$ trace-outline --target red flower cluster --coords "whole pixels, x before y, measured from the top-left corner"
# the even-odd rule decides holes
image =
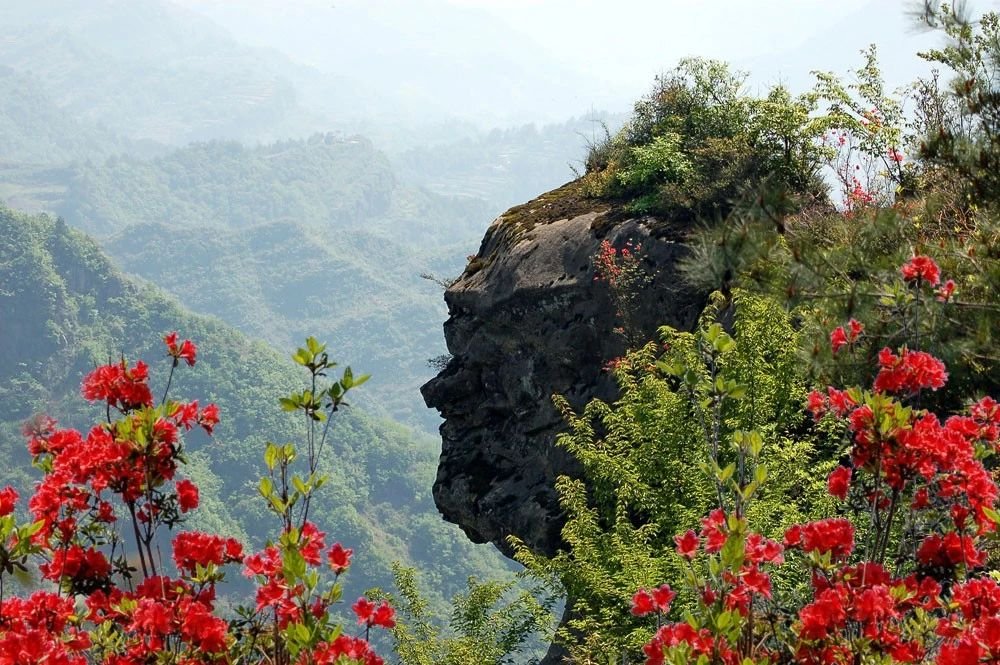
[[[852,318],[849,322],[846,331],[843,326],[839,326],[831,332],[830,337],[831,346],[833,353],[837,353],[845,346],[852,344],[857,341],[864,328],[862,324]]]
[[[141,361],[132,366],[123,361],[97,368],[85,377],[80,391],[86,399],[108,405],[108,422],[92,428],[85,436],[76,430],[62,429],[50,418],[37,418],[24,428],[34,463],[46,473],[27,504],[35,523],[19,528],[11,523],[18,495],[10,486],[0,490],[0,576],[38,552],[43,558],[39,572],[64,595],[40,592],[26,598],[4,598],[0,604],[0,665],[85,665],[93,661],[109,665],[137,665],[168,660],[179,665],[226,662],[241,658],[241,629],[215,614],[216,584],[224,578],[222,566],[244,561],[242,545],[235,539],[200,532],[180,532],[172,539],[172,557],[179,577],[161,575],[158,526],[173,528],[200,503],[198,487],[188,479],[174,480],[183,461],[183,433],[199,425],[211,434],[220,417],[215,404],[200,408],[197,402],[166,401],[154,407],[147,366]],[[320,593],[318,575],[307,568],[323,563],[324,533],[307,521],[298,529],[287,528],[278,545],[246,559],[246,569],[262,583],[257,593],[258,609],[273,610],[280,631],[296,621],[309,637],[309,643],[296,645],[296,665],[339,665],[347,660],[368,665],[383,665],[366,640],[341,634],[328,609],[340,595],[338,584]],[[198,349],[172,332],[163,338],[175,370],[181,360],[194,366]],[[394,610],[386,603],[363,605],[356,605],[366,626],[394,626]],[[337,577],[350,565],[352,551],[338,544],[325,553]],[[124,513],[132,523],[123,530],[115,524]],[[286,638],[267,627],[264,640]],[[274,644],[275,651],[288,653],[285,646]],[[121,531],[135,538],[123,543]],[[261,616],[261,626],[272,620]]]
[[[950,572],[959,566],[963,566],[968,569],[978,568],[985,564],[987,555],[985,551],[977,549],[972,536],[950,531],[943,535],[932,534],[925,538],[918,548],[916,555],[919,562],[925,569],[932,570],[940,576],[943,572]]]
[[[875,197],[873,193],[865,189],[860,180],[856,177],[852,177],[852,187],[846,191],[845,204],[847,217],[852,216],[857,210],[865,208],[875,203]]]
[[[197,508],[199,504],[199,491],[196,485],[189,480],[184,479],[176,482],[176,489],[178,500],[178,504],[181,512],[188,512]]]
[[[903,279],[909,282],[915,282],[918,284],[925,283],[933,287],[938,285],[940,281],[940,268],[932,258],[924,255],[916,255],[900,268]]]
[[[613,289],[622,286],[627,286],[626,282],[635,278],[640,268],[639,262],[642,245],[628,240],[621,250],[617,250],[609,240],[602,240],[598,254],[594,257],[595,267],[594,281],[606,281]]]
[[[818,574],[813,577],[814,599],[800,610],[796,629],[801,640],[796,655],[798,662],[816,663],[852,661],[850,643],[846,638],[852,625],[865,640],[865,648],[877,653],[890,654],[895,662],[911,663],[920,661],[925,655],[925,647],[921,642],[908,637],[906,630],[907,613],[915,607],[927,612],[938,607],[941,588],[933,579],[912,577],[897,581],[879,564],[870,562],[838,569],[830,576]]]
[[[883,348],[878,357],[880,369],[874,384],[875,391],[909,395],[925,389],[936,390],[944,386],[948,376],[943,363],[926,352],[918,351],[910,351],[904,347],[897,356],[888,348]]]
[[[217,535],[198,532],[181,532],[173,539],[173,558],[179,570],[194,573],[199,566],[204,567],[211,565],[219,566],[229,563],[241,563],[243,559],[243,550],[240,542],[232,538],[226,538]]]
[[[51,663],[55,665],[87,665],[86,651],[91,645],[88,633],[74,624],[72,620],[75,609],[73,599],[45,591],[39,591],[26,598],[13,597],[5,599],[0,605],[0,662],[4,665],[37,665],[41,663]]]
[[[360,638],[354,638],[344,635],[340,635],[334,641],[321,643],[310,653],[303,654],[300,658],[298,665],[341,665],[344,658],[365,665],[383,665],[384,661],[372,649],[367,640]]]
[[[634,594],[632,600],[631,613],[635,616],[643,616],[657,612],[662,613],[666,613],[669,609],[671,603],[676,595],[668,585],[664,584],[658,588],[650,590],[645,589],[641,589]]]
[[[952,603],[957,605],[958,612],[942,618],[937,629],[938,635],[944,638],[937,661],[938,665],[961,665],[997,662],[1000,658],[1000,585],[992,579],[983,576],[955,586],[952,591]]]
[[[814,390],[808,394],[806,409],[812,413],[814,419],[818,420],[829,410],[839,417],[844,416],[858,404],[847,391],[838,390],[829,386],[826,395]]]
[[[688,662],[700,662],[703,658],[708,662],[714,662],[711,660],[715,655],[723,665],[739,665],[742,661],[738,654],[723,637],[716,636],[709,630],[705,628],[697,630],[687,622],[667,624],[659,628],[652,640],[643,647],[647,665],[665,665],[665,651],[680,648],[685,649],[688,656]]]
[[[358,624],[365,625],[369,627],[376,626],[387,628],[393,628],[395,625],[395,611],[387,602],[383,601],[377,604],[364,597],[360,597],[352,606],[352,610],[356,613]]]
[[[1,517],[11,514],[14,510],[19,497],[17,491],[12,487],[8,486],[0,490],[0,517]]]
[[[951,299],[956,287],[954,280],[949,279],[936,290],[935,293],[937,301],[942,302],[947,302]]]
[[[770,579],[760,571],[760,560],[775,564],[781,561],[756,533],[744,537],[742,551],[738,540],[745,531],[745,518],[736,518],[733,530],[720,509],[703,519],[701,533],[692,530],[674,537],[678,553],[689,562],[689,588],[700,603],[686,614],[686,622],[662,626],[644,648],[648,664],[703,661],[712,663],[789,662],[830,665],[864,662],[935,663],[939,665],[975,665],[1000,661],[1000,583],[977,572],[988,560],[981,537],[997,529],[995,508],[1000,492],[982,461],[1000,448],[1000,404],[988,397],[970,406],[966,415],[954,415],[942,422],[936,415],[903,404],[899,399],[944,386],[948,376],[942,362],[931,355],[902,348],[898,354],[884,348],[878,357],[879,371],[871,389],[812,391],[805,406],[818,421],[825,413],[844,420],[850,435],[849,459],[836,467],[826,480],[829,493],[840,500],[853,499],[849,507],[871,520],[865,531],[864,560],[855,561],[855,528],[851,521],[838,517],[791,526],[784,535],[784,547],[809,554],[813,596],[792,618],[769,606],[767,616],[757,612],[752,596],[770,597]],[[941,272],[929,257],[916,256],[900,270],[906,281],[937,286]],[[857,339],[863,328],[854,321],[830,334],[834,353]],[[709,555],[707,585],[696,570],[699,546]],[[653,603],[640,592],[632,605],[647,610]],[[939,296],[950,297],[953,286],[946,284]],[[789,625],[791,636],[773,627]]]
[[[807,552],[819,554],[829,554],[832,560],[841,560],[847,558],[853,550],[854,544],[854,527],[848,520],[841,518],[832,518],[799,525],[794,525],[785,532],[784,539],[784,544],[786,548],[798,547]]]
[[[140,360],[134,367],[129,367],[123,359],[120,363],[98,367],[84,378],[81,390],[83,397],[89,401],[103,401],[123,413],[144,407],[152,407],[152,395],[148,386],[148,366]]]

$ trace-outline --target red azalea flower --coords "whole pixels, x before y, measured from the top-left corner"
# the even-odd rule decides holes
[[[238,563],[243,561],[242,545],[234,539],[200,532],[181,532],[173,539],[173,558],[178,568],[185,571],[194,571],[198,565],[207,566],[211,564],[220,565],[227,563]]]
[[[727,534],[724,528],[726,521],[726,517],[724,511],[720,509],[715,509],[706,517],[701,520],[702,530],[700,535],[705,541],[705,551],[709,553],[715,553],[721,550],[725,543],[727,538]]]
[[[664,584],[658,588],[650,590],[644,589],[638,590],[633,596],[630,611],[635,616],[644,616],[655,612],[666,613],[669,609],[672,602],[676,595],[668,585]]]
[[[777,542],[771,539],[765,538],[760,534],[755,532],[747,535],[745,542],[745,556],[746,562],[752,564],[771,563],[777,565],[783,564],[783,547]]]
[[[948,302],[951,298],[955,289],[955,283],[953,280],[949,279],[935,291],[937,301],[942,302]]]
[[[215,426],[219,423],[219,409],[217,405],[213,404],[210,404],[204,408],[198,416],[198,423],[208,434],[212,434]]]
[[[300,532],[299,547],[300,553],[307,563],[318,566],[321,562],[321,553],[325,546],[325,533],[319,530],[314,523],[306,521]]]
[[[642,617],[657,611],[657,607],[652,595],[645,589],[641,589],[633,595],[630,611],[632,615]]]
[[[0,516],[4,516],[9,515],[13,512],[19,497],[15,489],[11,486],[7,486],[2,490],[0,490]]]
[[[199,491],[196,485],[189,480],[184,479],[177,482],[176,487],[178,502],[181,512],[187,512],[197,508],[199,504]]]
[[[328,552],[327,555],[332,570],[338,575],[344,572],[350,565],[353,549],[345,548],[338,542],[333,545]]]
[[[857,341],[864,328],[863,324],[852,318],[849,320],[847,328],[839,326],[831,332],[830,337],[831,347],[834,355],[842,348]]]
[[[838,416],[842,417],[857,405],[847,392],[838,390],[832,387],[828,387],[829,404],[832,411]]]
[[[189,366],[195,365],[197,350],[196,345],[190,340],[185,339],[178,345],[178,332],[172,332],[163,337],[164,342],[167,347],[168,355],[174,359],[175,366],[181,358],[185,360]]]
[[[904,279],[909,282],[925,282],[933,287],[938,285],[940,281],[940,269],[934,260],[927,256],[923,255],[916,255],[899,269]]]
[[[698,537],[694,530],[689,530],[682,535],[680,534],[674,536],[674,540],[677,548],[677,552],[688,559],[693,559],[697,552],[699,541]]]
[[[667,584],[663,584],[659,588],[652,590],[652,597],[658,608],[662,612],[667,612],[673,599],[675,598],[676,594]]]
[[[840,349],[848,344],[848,338],[845,329],[841,326],[839,326],[831,332],[830,337],[831,349],[834,354],[838,353]]]
[[[352,605],[352,609],[357,617],[359,626],[370,622],[376,607],[375,603],[363,596],[358,598],[356,602]]]
[[[120,364],[100,366],[85,377],[82,383],[81,390],[83,397],[89,401],[103,401],[123,412],[131,411],[138,408],[152,406],[152,395],[147,384],[148,376],[148,366],[139,360],[134,367],[129,368],[123,360]]]
[[[831,495],[841,500],[845,500],[849,489],[852,475],[851,468],[844,466],[839,466],[828,476],[828,490]]]
[[[351,606],[357,616],[359,624],[366,624],[369,626],[379,626],[387,628],[392,628],[395,624],[395,611],[387,602],[383,601],[377,605],[365,597],[361,597]]]
[[[371,625],[390,629],[395,626],[395,610],[387,602],[383,601],[375,610],[372,616]]]
[[[831,518],[794,526],[785,532],[785,538],[786,546],[800,545],[805,552],[829,553],[833,559],[844,559],[853,551],[854,541],[854,526],[845,518]]]

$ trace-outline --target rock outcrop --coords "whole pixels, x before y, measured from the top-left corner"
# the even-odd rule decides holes
[[[653,276],[642,296],[635,323],[650,339],[659,325],[692,326],[705,299],[682,285],[676,270],[677,260],[686,253],[682,231],[654,218],[629,215],[618,205],[585,197],[576,181],[505,213],[492,223],[478,252],[461,277],[444,294],[451,314],[444,328],[451,359],[446,368],[421,389],[428,405],[439,410],[445,421],[441,427],[442,451],[433,496],[446,519],[460,525],[473,542],[492,542],[509,554],[508,535],[515,534],[535,551],[551,555],[559,546],[562,517],[553,483],[557,475],[575,472],[574,462],[554,441],[565,425],[550,396],[563,395],[578,409],[594,397],[613,398],[616,385],[603,366],[624,352],[624,338],[612,331],[619,325],[607,284],[595,279],[594,259],[604,238],[619,248],[628,240],[640,242],[644,269]]]

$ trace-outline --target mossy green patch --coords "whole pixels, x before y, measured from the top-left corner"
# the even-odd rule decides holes
[[[590,197],[585,191],[581,180],[577,179],[521,205],[513,207],[502,215],[501,224],[512,226],[520,232],[531,231],[536,225],[552,223],[559,220],[570,219],[586,214],[597,212],[599,218],[611,212],[609,202]]]

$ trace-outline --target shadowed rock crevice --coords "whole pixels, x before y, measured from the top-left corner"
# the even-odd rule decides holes
[[[679,233],[656,218],[632,216],[614,203],[586,198],[575,181],[509,211],[493,222],[465,273],[445,293],[450,316],[443,329],[452,358],[445,369],[422,388],[424,400],[443,415],[441,458],[434,490],[435,501],[446,519],[459,525],[474,542],[493,542],[510,556],[507,537],[513,533],[538,553],[553,554],[561,544],[562,517],[553,483],[558,475],[577,473],[575,461],[554,443],[565,424],[550,397],[561,394],[577,409],[593,398],[614,399],[617,387],[602,366],[624,352],[624,339],[613,331],[619,324],[607,285],[595,279],[594,259],[604,238],[621,248],[627,240],[641,243],[644,268],[653,278],[643,292],[635,323],[649,339],[662,324],[691,328],[705,300],[682,284],[676,266],[686,251]]]

